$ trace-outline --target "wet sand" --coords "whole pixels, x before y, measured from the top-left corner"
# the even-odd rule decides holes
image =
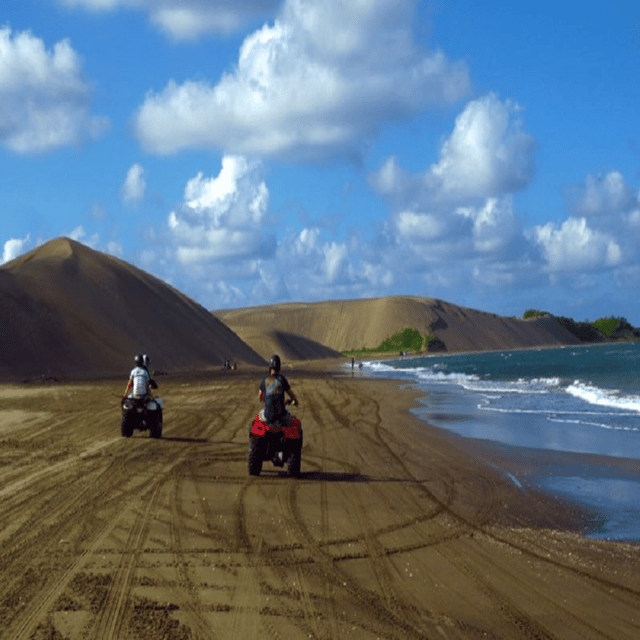
[[[510,473],[527,473],[527,461],[510,460],[507,470],[497,458],[412,416],[417,392],[396,382],[339,375],[317,366],[285,370],[302,404],[295,411],[305,427],[301,478],[296,481],[266,462],[259,478],[247,476],[247,427],[259,404],[255,402],[260,373],[240,371],[199,377],[167,376],[158,380],[165,403],[165,436],[157,441],[138,431],[129,439],[120,437],[118,398],[122,382],[36,387],[4,389],[0,397],[0,639],[114,639],[385,638],[606,638],[640,638],[640,545],[588,539],[583,534],[593,522],[591,512],[514,482]]]

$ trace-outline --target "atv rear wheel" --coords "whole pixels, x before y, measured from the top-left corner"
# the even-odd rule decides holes
[[[265,441],[261,438],[250,437],[249,442],[248,465],[248,471],[249,475],[257,476],[261,473],[265,447]]]
[[[128,411],[123,411],[121,419],[121,435],[128,438],[132,436],[134,428],[134,423],[135,417]]]
[[[300,477],[302,445],[302,433],[300,439],[291,441],[287,463],[288,475],[292,477],[298,478]]]
[[[162,434],[162,419],[161,414],[158,410],[152,423],[150,426],[150,437],[156,439],[161,438]]]

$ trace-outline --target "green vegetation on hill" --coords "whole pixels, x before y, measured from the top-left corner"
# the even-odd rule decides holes
[[[632,326],[625,318],[612,316],[601,318],[592,322],[577,322],[571,318],[563,317],[556,317],[557,320],[568,330],[579,339],[584,342],[599,342],[609,340],[635,340],[640,339],[640,330]],[[550,313],[534,309],[528,309],[523,316],[524,319],[532,319],[542,317],[554,317]]]
[[[547,312],[534,309],[527,309],[523,315],[523,318],[526,320],[541,317],[547,317],[551,315]]]
[[[435,336],[431,334],[424,335],[414,328],[405,328],[382,341],[378,347],[372,348],[361,347],[361,349],[345,351],[343,355],[350,356],[359,356],[367,354],[397,354],[405,352],[419,352],[423,350],[444,350],[444,344]]]
[[[534,309],[528,309],[522,317],[526,320],[533,320],[539,318],[554,318],[566,329],[584,343],[600,342],[616,340],[640,340],[640,330],[633,327],[623,317],[615,317],[601,318],[593,322],[578,322],[570,318],[556,316],[546,311]],[[447,347],[442,340],[432,334],[423,335],[418,329],[407,327],[384,339],[377,347],[371,348],[365,347],[344,351],[343,355],[350,357],[355,356],[380,355],[384,354],[395,355],[406,353],[437,352],[447,351]]]
[[[611,316],[606,318],[600,318],[591,324],[608,339],[616,340],[621,339],[636,339],[640,338],[640,330],[634,327],[623,317],[617,317]]]
[[[626,323],[626,320],[623,318],[616,318],[612,316],[607,318],[601,318],[592,323],[593,326],[607,337],[611,337],[622,322]]]

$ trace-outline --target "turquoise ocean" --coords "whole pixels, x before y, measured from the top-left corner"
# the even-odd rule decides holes
[[[613,539],[640,540],[640,343],[606,343],[587,346],[498,351],[460,354],[439,354],[364,362],[362,370],[365,375],[399,378],[416,385],[425,392],[416,414],[429,423],[464,437],[490,441],[508,447],[564,452],[590,455],[570,457],[580,463],[547,465],[542,473],[526,480],[539,488],[585,506],[598,515],[597,524],[590,536]],[[519,484],[519,479],[512,475],[513,482]]]

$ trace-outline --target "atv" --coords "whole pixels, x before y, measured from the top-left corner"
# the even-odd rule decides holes
[[[250,475],[259,476],[261,472],[264,461],[269,460],[277,467],[284,467],[286,462],[288,475],[296,478],[300,477],[301,458],[303,439],[303,431],[300,420],[293,416],[289,425],[270,424],[262,417],[262,412],[255,416],[249,428],[249,438],[248,471]]]
[[[162,411],[163,403],[162,398],[154,398],[150,396],[139,398],[127,396],[122,399],[121,433],[123,437],[131,437],[135,429],[143,431],[148,429],[152,438],[158,438],[162,437],[163,419]]]

